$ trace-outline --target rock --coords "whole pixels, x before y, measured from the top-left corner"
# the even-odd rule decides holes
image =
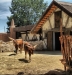
[[[34,49],[36,50],[41,50],[45,49],[45,46],[44,41],[40,40],[42,41],[30,41],[30,42],[33,46],[36,45],[38,46]]]
[[[11,52],[15,50],[15,48],[12,41],[5,42],[1,40],[0,41],[0,52]]]

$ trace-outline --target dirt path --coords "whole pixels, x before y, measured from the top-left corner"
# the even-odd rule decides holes
[[[24,52],[21,54],[19,53],[16,55],[15,56],[13,52],[0,53],[0,74],[12,74],[19,75],[19,73],[23,73],[28,75],[29,73],[29,75],[38,74],[36,75],[40,74],[44,74],[48,72],[49,71],[53,70],[62,71],[63,70],[63,66],[59,60],[60,58],[61,60],[62,56],[60,52],[51,52],[47,51],[43,52],[45,51],[42,52],[38,51],[40,52],[35,52],[33,56],[32,54],[32,60],[29,64],[24,58]]]

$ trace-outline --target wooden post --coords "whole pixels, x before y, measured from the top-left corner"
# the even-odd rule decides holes
[[[63,42],[64,44],[64,39],[62,31],[62,19],[60,19],[60,35],[59,39],[61,44],[61,51],[63,55],[63,60],[65,58],[64,54],[65,52],[64,51]]]
[[[60,36],[63,36],[62,31],[62,19],[60,19]]]

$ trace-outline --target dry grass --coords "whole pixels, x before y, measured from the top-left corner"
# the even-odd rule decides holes
[[[33,56],[32,54],[32,60],[29,64],[24,58],[24,52],[21,54],[19,53],[16,55],[15,56],[13,52],[0,53],[0,74],[10,74],[21,75],[18,73],[23,73],[27,75],[29,74],[29,75],[33,74],[31,75],[35,74],[39,75],[37,74],[44,74],[51,70],[55,70],[60,71],[64,69],[63,66],[59,60],[60,58],[61,60],[62,56],[60,52],[51,52],[47,51],[43,52],[45,51],[42,52],[38,51],[40,52],[35,52]]]

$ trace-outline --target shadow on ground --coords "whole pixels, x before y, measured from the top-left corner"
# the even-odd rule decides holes
[[[29,61],[25,59],[17,59],[22,62],[29,63]]]
[[[53,55],[62,55],[61,52],[62,51],[36,51],[33,53],[38,54],[42,54]]]
[[[64,71],[59,69],[54,69],[56,70],[51,70],[44,74],[34,74],[37,75],[70,75],[68,73]],[[16,75],[24,75],[24,72],[20,72]],[[33,74],[26,74],[29,75],[35,75]]]
[[[66,74],[68,73],[64,71],[59,69],[54,69],[56,70],[51,70],[43,75],[68,75],[70,74]]]
[[[9,54],[9,56],[13,56],[17,54],[14,53],[13,54]]]
[[[20,72],[16,75],[24,75],[24,72]]]

